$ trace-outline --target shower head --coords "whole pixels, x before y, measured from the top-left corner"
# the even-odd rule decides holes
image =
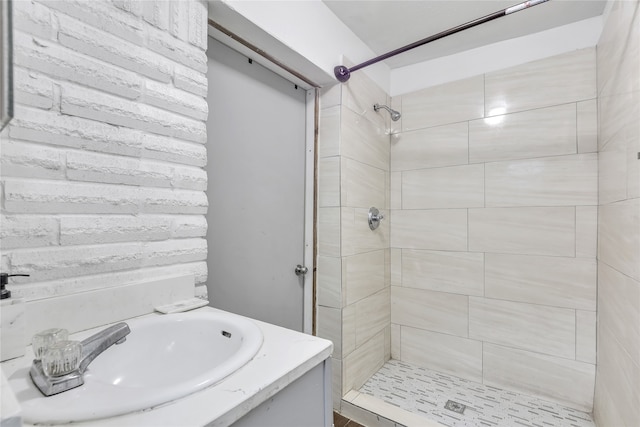
[[[382,109],[386,109],[390,114],[392,120],[395,121],[399,120],[401,116],[401,113],[397,111],[392,109],[389,107],[385,105],[375,104],[373,108],[375,112],[379,111],[382,107]]]

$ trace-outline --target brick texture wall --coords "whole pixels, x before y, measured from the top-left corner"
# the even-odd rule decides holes
[[[34,299],[117,285],[145,277],[181,273],[195,274],[197,295],[206,293],[206,225],[207,195],[206,157],[207,81],[207,5],[205,0],[145,1],[141,0],[47,1],[14,1],[15,118],[1,134],[0,170],[1,224],[1,271],[30,274],[30,278],[15,278],[11,287],[14,295]]]

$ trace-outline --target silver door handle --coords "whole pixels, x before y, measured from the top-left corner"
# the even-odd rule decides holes
[[[294,271],[297,276],[306,275],[308,272],[308,268],[299,264],[298,264],[295,269]]]

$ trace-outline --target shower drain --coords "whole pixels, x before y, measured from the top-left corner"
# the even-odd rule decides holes
[[[445,405],[445,409],[461,414],[463,414],[465,409],[466,409],[466,405],[450,400],[448,400]]]

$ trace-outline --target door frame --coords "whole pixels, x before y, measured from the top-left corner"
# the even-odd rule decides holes
[[[223,44],[257,62],[295,84],[306,90],[305,123],[305,178],[304,217],[304,232],[303,253],[301,262],[309,270],[303,277],[303,333],[314,334],[316,327],[315,305],[316,281],[316,268],[315,264],[317,243],[317,236],[315,211],[317,196],[316,188],[317,180],[317,145],[320,86],[305,77],[270,55],[263,50],[208,18],[208,35]]]
[[[317,164],[317,142],[318,126],[317,119],[319,103],[319,89],[310,89],[306,91],[305,132],[305,175],[304,242],[304,250],[303,261],[308,270],[304,277],[303,286],[303,332],[310,334],[315,333],[315,312],[316,268],[315,264],[316,254],[316,217],[315,217]]]

